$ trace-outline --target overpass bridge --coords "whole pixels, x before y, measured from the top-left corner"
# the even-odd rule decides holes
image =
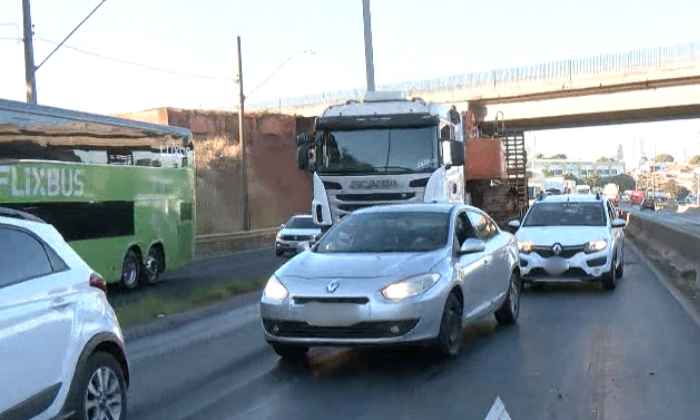
[[[400,90],[411,96],[419,96],[426,100],[456,105],[461,111],[472,110],[478,115],[482,126],[493,125],[497,115],[502,114],[510,129],[531,130],[690,118],[700,118],[700,43],[693,42],[676,46],[640,49],[632,51],[556,61],[528,66],[457,75],[438,79],[406,82],[381,86],[381,90]],[[363,97],[364,89],[356,89],[279,100],[275,103],[250,104],[253,110],[267,110],[309,116],[319,115],[327,106]]]

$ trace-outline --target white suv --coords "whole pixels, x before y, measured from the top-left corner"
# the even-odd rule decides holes
[[[107,419],[122,420],[126,418],[127,388],[129,377],[123,338],[116,316],[105,295],[106,284],[72,249],[52,226],[28,214],[0,207],[0,419],[39,419],[76,417],[88,420]]]
[[[605,289],[611,290],[615,288],[617,279],[623,275],[624,265],[624,232],[625,220],[617,218],[618,212],[608,199],[599,195],[555,195],[541,198],[535,201],[521,222],[512,220],[509,225],[517,230],[516,235],[520,253],[520,270],[524,282],[600,281]]]

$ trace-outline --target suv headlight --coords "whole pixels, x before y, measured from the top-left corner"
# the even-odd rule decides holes
[[[533,247],[533,243],[530,241],[518,241],[518,247],[520,252],[527,254],[531,252],[532,252]]]
[[[271,300],[277,301],[281,301],[285,299],[288,295],[288,291],[275,275],[272,275],[269,279],[265,287],[263,292],[263,296]]]
[[[390,284],[381,290],[382,295],[386,298],[393,301],[399,301],[423,293],[433,286],[440,278],[440,275],[436,273],[429,273],[427,274],[419,275]]]
[[[585,253],[592,253],[601,251],[606,249],[608,245],[607,241],[603,239],[599,239],[601,240],[596,240],[590,241],[585,244],[584,249]]]

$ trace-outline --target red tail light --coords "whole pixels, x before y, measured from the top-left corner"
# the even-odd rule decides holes
[[[93,287],[95,287],[101,290],[106,293],[107,291],[107,286],[105,280],[97,274],[93,273],[90,277],[89,281],[89,285]]]

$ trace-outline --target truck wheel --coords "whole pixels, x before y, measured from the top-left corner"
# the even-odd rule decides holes
[[[520,298],[522,285],[519,277],[516,273],[512,273],[510,280],[510,286],[508,290],[506,298],[499,309],[493,314],[500,325],[505,325],[514,324],[517,320],[519,314],[520,304]]]
[[[142,270],[142,263],[139,254],[133,249],[129,249],[125,257],[122,265],[121,282],[126,289],[135,289],[138,285]]]

